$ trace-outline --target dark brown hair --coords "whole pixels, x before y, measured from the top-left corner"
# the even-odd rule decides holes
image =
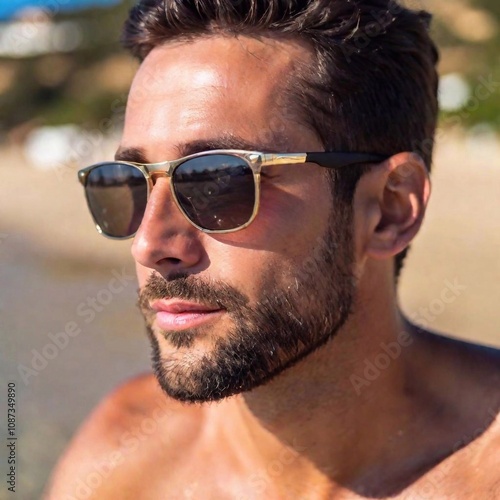
[[[292,37],[306,42],[314,53],[309,70],[296,76],[291,89],[295,106],[299,108],[303,119],[320,137],[326,150],[371,152],[392,155],[406,150],[420,154],[430,170],[437,115],[437,50],[428,33],[430,15],[422,11],[412,11],[391,0],[141,0],[131,11],[124,30],[123,44],[142,61],[153,48],[171,40],[185,40],[222,33],[235,35]],[[332,173],[334,194],[351,204],[357,182],[366,168],[361,166]],[[406,251],[396,256],[396,275],[401,267]]]

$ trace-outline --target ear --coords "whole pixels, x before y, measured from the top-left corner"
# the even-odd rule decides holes
[[[368,216],[369,223],[365,228],[369,230],[365,235],[364,252],[367,257],[378,259],[387,259],[396,255],[406,248],[418,232],[424,217],[431,190],[430,180],[427,168],[421,157],[414,153],[400,153],[387,160],[373,171],[368,173],[367,183],[363,187],[364,195],[369,202],[364,204],[369,212],[364,215]]]

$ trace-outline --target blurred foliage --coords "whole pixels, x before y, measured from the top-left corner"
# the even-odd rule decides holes
[[[92,9],[57,15],[51,20],[57,22],[68,20],[75,22],[82,37],[82,45],[74,51],[42,55],[19,59],[0,58],[0,139],[13,128],[30,128],[43,124],[52,125],[74,123],[90,128],[102,127],[118,108],[122,111],[130,81],[138,64],[120,49],[119,41],[122,25],[133,0],[127,0],[113,8]],[[496,82],[500,82],[500,0],[419,0],[419,5],[435,14],[433,34],[441,50],[440,72],[444,74],[456,72],[461,74],[471,85],[471,99],[463,108],[452,113],[443,113],[442,122],[469,126],[487,121],[500,131],[500,93],[497,88],[486,99],[475,101],[473,96],[481,77]]]
[[[55,23],[73,21],[75,29],[74,37],[81,38],[81,45],[75,50],[21,58],[0,58],[0,138],[14,127],[23,126],[54,125],[74,123],[90,128],[98,126],[108,120],[116,109],[122,109],[131,79],[138,64],[122,51],[119,41],[124,20],[133,1],[129,0],[110,8],[96,8],[68,13],[61,13],[48,20]],[[39,17],[35,16],[35,20],[27,19],[28,35],[36,30]]]
[[[500,129],[500,0],[427,0],[425,6],[434,13],[433,36],[437,42],[441,53],[440,74],[457,73],[463,76],[470,86],[471,96],[461,109],[451,112],[442,112],[441,120],[443,124],[460,124],[466,128],[481,123],[487,123],[499,131]],[[490,92],[484,92],[484,81],[491,82],[488,86]]]

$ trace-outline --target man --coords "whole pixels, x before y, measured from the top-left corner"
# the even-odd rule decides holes
[[[430,192],[429,176],[437,111],[436,50],[428,34],[429,16],[384,0],[143,0],[132,10],[125,29],[124,43],[141,61],[129,98],[124,131],[116,162],[102,163],[79,172],[98,231],[113,238],[132,237],[140,291],[139,301],[153,349],[154,374],[130,381],[110,395],[89,418],[60,462],[47,495],[51,499],[224,499],[325,499],[377,498],[500,499],[500,369],[498,352],[440,337],[410,324],[397,309],[395,282],[408,246],[421,226]]]

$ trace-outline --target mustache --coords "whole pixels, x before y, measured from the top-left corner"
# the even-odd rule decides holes
[[[235,288],[222,281],[205,279],[194,276],[179,276],[173,279],[168,280],[153,272],[143,288],[139,290],[138,306],[143,311],[149,309],[149,303],[155,300],[168,299],[177,299],[186,300],[209,305],[215,305],[230,312],[239,310],[247,304],[250,300],[245,295]]]

